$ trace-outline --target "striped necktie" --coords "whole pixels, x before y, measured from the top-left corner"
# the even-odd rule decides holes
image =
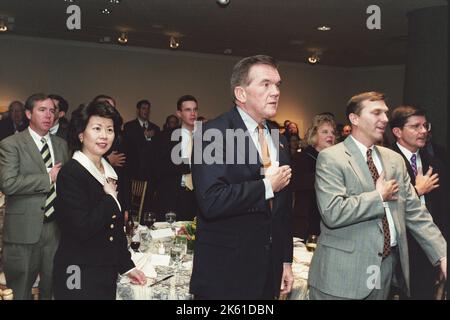
[[[56,197],[56,192],[55,185],[56,184],[52,183],[51,188],[47,195],[45,204],[44,215],[44,222],[46,222],[50,221],[51,216],[54,211],[54,204]],[[50,150],[46,139],[42,137],[41,141],[43,144],[43,146],[40,152],[44,162],[46,168],[52,168],[53,164],[52,165],[52,160]]]
[[[415,176],[417,176],[418,171],[417,166],[417,161],[416,163],[417,158],[416,154],[412,154],[410,161],[411,166]]]
[[[391,250],[390,241],[390,235],[389,226],[387,218],[386,211],[384,215],[382,218],[382,226],[384,238],[383,249],[382,257],[385,258],[389,255]],[[376,181],[378,180],[379,176],[378,171],[374,163],[374,161],[372,155],[372,149],[369,148],[367,151],[367,164],[373,180],[373,181],[376,186]]]

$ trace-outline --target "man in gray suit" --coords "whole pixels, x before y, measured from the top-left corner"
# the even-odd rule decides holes
[[[66,143],[63,139],[49,134],[49,130],[53,123],[55,112],[55,106],[53,102],[46,94],[35,94],[28,98],[25,105],[26,115],[30,122],[29,128],[18,134],[8,137],[0,142],[0,189],[6,194],[6,202],[4,226],[4,239],[3,260],[7,286],[13,289],[15,299],[31,299],[31,288],[38,275],[40,276],[39,288],[41,299],[52,299],[52,276],[53,260],[58,244],[59,233],[54,218],[55,214],[53,205],[56,195],[55,181],[62,164],[68,160],[68,148]]]
[[[411,183],[402,157],[395,152],[383,147],[375,146],[377,142],[381,141],[388,122],[386,114],[388,110],[383,93],[367,92],[351,98],[347,106],[347,114],[352,126],[352,134],[343,142],[322,151],[318,156],[316,168],[316,189],[318,205],[322,219],[321,226],[321,234],[312,260],[309,275],[310,299],[387,299],[392,281],[409,295],[409,269],[408,246],[406,232],[406,227],[423,249],[432,264],[440,267],[446,278],[446,242],[427,210],[421,203]]]

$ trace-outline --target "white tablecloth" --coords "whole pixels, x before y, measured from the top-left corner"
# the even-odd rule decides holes
[[[156,265],[157,279],[148,279],[148,284],[145,286],[134,285],[130,283],[126,277],[120,278],[118,282],[116,299],[121,300],[188,300],[193,298],[189,291],[189,285],[192,268],[192,255],[187,255],[184,260],[183,266],[176,275],[152,287],[148,285],[167,276],[175,273],[173,266],[164,267]],[[291,300],[302,300],[307,299],[308,286],[307,281],[309,266],[312,257],[312,253],[308,253],[304,244],[294,240],[294,262],[292,266],[294,275],[294,283],[292,292],[284,298]],[[148,244],[148,246],[154,248],[142,248],[145,250],[155,251],[155,244]],[[165,239],[166,248],[171,239]]]

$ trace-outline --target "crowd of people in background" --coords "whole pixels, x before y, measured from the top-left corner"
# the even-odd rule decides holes
[[[335,116],[330,111],[316,115],[302,138],[297,123],[287,120],[281,125],[269,120],[276,115],[276,109],[269,109],[278,103],[280,75],[271,57],[258,56],[245,59],[235,66],[231,84],[236,107],[213,121],[199,116],[199,101],[192,94],[179,97],[162,127],[151,121],[152,103],[146,99],[136,102],[136,119],[124,123],[114,97],[100,94],[89,103],[75,108],[68,120],[69,103],[59,94],[33,94],[24,103],[13,101],[0,123],[0,188],[7,196],[3,258],[6,277],[17,299],[29,299],[32,285],[39,273],[42,298],[52,299],[52,287],[56,298],[114,298],[117,273],[125,273],[136,283],[145,283],[145,276],[133,266],[121,227],[123,222],[135,215],[131,203],[131,180],[145,180],[148,184],[143,210],[155,212],[157,220],[162,221],[166,212],[175,211],[178,221],[199,218],[199,243],[196,251],[191,288],[197,298],[273,298],[288,291],[292,283],[292,244],[286,243],[283,227],[293,227],[285,234],[305,239],[312,235],[320,237],[320,243],[312,261],[310,281],[310,297],[314,299],[349,298],[387,299],[388,287],[374,294],[352,283],[352,278],[363,260],[381,264],[383,275],[392,273],[391,267],[397,263],[411,272],[405,276],[410,284],[403,285],[413,298],[432,299],[435,281],[440,276],[439,261],[446,264],[442,238],[436,226],[448,237],[449,162],[441,147],[431,142],[431,127],[424,110],[413,106],[398,106],[387,119],[385,97],[378,93],[363,93],[352,98],[347,107],[347,124],[336,124]],[[225,131],[228,127],[255,130],[254,140],[264,165],[280,161],[276,173],[267,173],[260,181],[258,170],[243,172],[240,166],[190,164],[197,121],[202,121],[205,127]],[[66,290],[65,273],[68,265],[82,265],[86,276],[82,285],[90,290],[78,294]],[[268,136],[271,129],[280,129],[280,145],[286,144],[286,152],[278,152]],[[226,234],[240,227],[249,236],[239,242]],[[388,244],[372,256],[370,249],[381,235]],[[176,145],[181,145],[182,164],[172,162],[172,151]],[[271,255],[252,249],[270,238],[266,245]],[[258,277],[257,285],[242,287],[250,276]],[[406,226],[408,232],[394,239],[395,229]],[[385,133],[388,123],[395,141],[390,145]],[[264,214],[249,216],[248,212],[278,212],[269,219]],[[262,108],[260,99],[265,94],[271,107]],[[227,241],[227,248],[210,250],[211,246]],[[234,245],[243,253],[237,257],[228,249]],[[174,140],[172,132],[179,127],[182,134]],[[264,89],[255,81],[260,78],[268,84]],[[388,157],[396,167],[385,168]],[[397,203],[396,209],[385,205],[389,201]],[[383,228],[378,229],[377,220],[383,221]],[[256,267],[264,272],[255,276]],[[389,286],[392,279],[382,278]],[[373,146],[389,146],[392,150]],[[234,260],[234,268],[227,260]],[[342,272],[336,276],[336,267]]]

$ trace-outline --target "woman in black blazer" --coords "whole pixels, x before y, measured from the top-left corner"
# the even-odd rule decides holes
[[[74,153],[73,158],[62,167],[57,179],[56,219],[61,231],[60,243],[54,259],[54,291],[56,299],[115,299],[117,275],[126,273],[133,283],[145,284],[146,280],[145,275],[136,268],[127,249],[127,241],[124,232],[124,221],[117,195],[116,186],[117,175],[109,163],[102,157],[111,146],[114,139],[114,129],[118,116],[117,110],[105,103],[97,102],[85,107],[81,107],[73,113],[69,130],[69,143]]]
[[[320,235],[320,225],[321,217],[317,206],[315,190],[314,188],[316,160],[319,152],[325,148],[334,144],[335,140],[334,132],[335,128],[334,120],[329,115],[316,115],[313,120],[313,124],[307,131],[305,135],[305,140],[308,146],[292,156],[292,179],[291,183],[294,193],[293,224],[293,235],[307,240],[308,235]]]

